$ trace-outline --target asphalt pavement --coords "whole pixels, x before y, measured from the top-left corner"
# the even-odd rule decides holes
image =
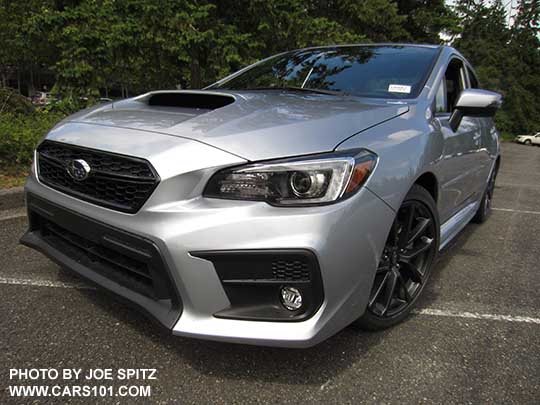
[[[496,185],[493,214],[484,225],[470,224],[439,257],[428,287],[415,312],[405,323],[384,332],[368,333],[350,327],[318,346],[308,349],[281,349],[219,343],[174,337],[136,311],[61,269],[43,256],[17,243],[27,225],[23,211],[0,212],[0,403],[59,402],[81,403],[81,398],[14,398],[9,395],[8,386],[21,383],[8,378],[10,368],[156,369],[154,380],[130,380],[129,384],[151,386],[151,397],[126,398],[120,397],[87,398],[87,402],[224,403],[472,403],[540,403],[540,148],[503,143],[503,159]],[[53,384],[39,380],[32,384]]]

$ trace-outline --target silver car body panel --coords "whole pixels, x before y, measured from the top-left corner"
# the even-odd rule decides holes
[[[233,96],[237,101],[220,109],[179,111],[168,107],[152,107],[143,101],[148,95],[79,112],[60,123],[47,135],[47,139],[146,159],[154,166],[162,181],[137,214],[120,213],[67,195],[40,183],[34,167],[26,185],[26,191],[83,215],[152,240],[160,249],[172,273],[182,299],[183,311],[173,330],[174,334],[208,339],[275,346],[307,347],[326,339],[352,322],[364,312],[379,259],[396,212],[413,184],[427,174],[437,179],[436,190],[441,227],[441,248],[447,244],[473,216],[499,153],[498,135],[490,118],[466,118],[455,134],[448,126],[447,117],[432,113],[435,91],[451,58],[463,58],[453,48],[444,46],[419,98],[396,101],[304,94],[249,92],[207,92]],[[253,161],[341,150],[364,147],[379,155],[377,168],[362,189],[349,199],[327,206],[278,208],[262,202],[209,199],[201,196],[208,179],[219,169]],[[275,322],[220,319],[213,315],[228,306],[229,301],[211,262],[191,255],[193,251],[215,250],[280,249],[284,248],[307,249],[314,253],[319,262],[324,289],[324,302],[312,318],[299,322]]]
[[[143,209],[134,215],[119,213],[60,193],[40,183],[33,173],[26,184],[26,191],[54,203],[113,226],[150,239],[159,247],[171,269],[182,299],[183,312],[172,332],[182,335],[229,341],[294,347],[310,346],[325,339],[354,320],[354,315],[366,306],[374,272],[357,270],[359,261],[364,269],[375,268],[386,239],[386,231],[393,220],[393,211],[368,189],[363,189],[353,197],[340,204],[302,209],[273,207],[265,203],[206,199],[200,197],[182,196],[181,191],[186,185],[203,184],[212,170],[203,170],[179,174],[163,180]],[[227,307],[229,303],[211,262],[191,256],[188,252],[215,249],[216,245],[223,250],[288,248],[292,246],[313,251],[319,260],[325,291],[325,301],[315,316],[306,321],[293,323],[240,321],[214,318],[213,314]],[[359,237],[351,229],[378,229],[378,232],[368,232]],[[176,193],[175,201],[158,198],[162,193],[171,196],[174,189]],[[366,209],[371,215],[362,215]]]
[[[247,91],[242,93],[198,91],[184,91],[189,94],[209,94],[234,96],[236,102],[216,110],[179,109],[174,107],[150,106],[146,102],[153,92],[133,99],[122,101],[71,118],[66,122],[94,124],[154,132],[191,139],[214,146],[251,161],[324,152],[331,150],[343,139],[408,111],[407,105],[385,103],[360,103],[354,98],[339,98],[329,95]]]

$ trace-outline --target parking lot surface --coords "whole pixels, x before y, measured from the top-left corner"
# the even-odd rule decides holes
[[[470,224],[440,256],[428,287],[415,312],[405,323],[384,332],[366,333],[350,327],[318,346],[304,350],[278,349],[202,341],[172,336],[134,310],[58,267],[41,255],[17,243],[28,224],[20,209],[0,216],[0,366],[0,403],[53,402],[52,398],[15,398],[8,396],[9,368],[156,368],[156,380],[131,382],[152,387],[151,398],[91,398],[88,402],[113,402],[250,403],[540,403],[540,148],[503,143],[503,156],[494,198],[494,213],[484,225]],[[81,402],[80,398],[63,397],[56,402]]]

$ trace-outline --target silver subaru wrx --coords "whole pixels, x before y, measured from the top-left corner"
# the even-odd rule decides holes
[[[480,89],[472,66],[451,47],[386,44],[310,48],[280,54],[256,63],[200,91],[159,91],[79,112],[58,124],[37,147],[32,171],[25,187],[30,226],[21,243],[41,251],[56,262],[136,305],[177,335],[270,346],[305,347],[319,343],[355,321],[365,329],[384,329],[405,319],[427,283],[437,254],[471,219],[481,222],[487,219],[501,153],[493,118],[502,101],[499,94]]]

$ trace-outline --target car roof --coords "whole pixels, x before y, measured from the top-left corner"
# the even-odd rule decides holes
[[[452,48],[448,46],[441,45],[427,44],[403,43],[394,43],[390,42],[388,43],[363,43],[341,44],[329,45],[308,47],[291,50],[292,51],[310,50],[323,49],[342,48],[347,47],[389,47],[393,46],[410,47],[417,47],[434,49],[447,48]]]

